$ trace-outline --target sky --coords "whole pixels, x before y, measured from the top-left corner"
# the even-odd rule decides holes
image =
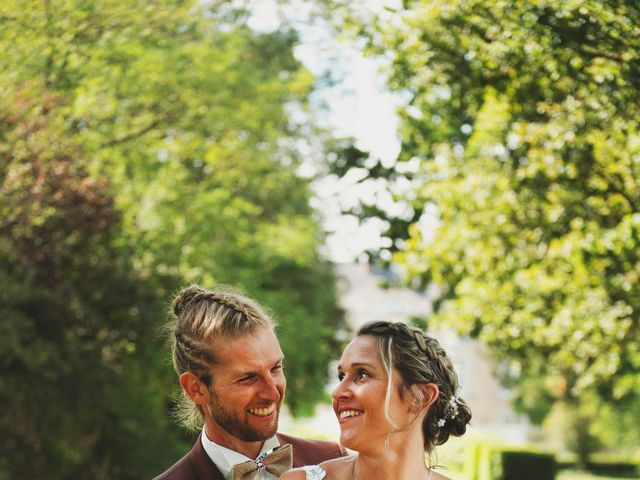
[[[354,43],[336,39],[334,33],[328,25],[318,22],[309,24],[304,0],[300,8],[286,14],[296,17],[301,40],[295,51],[296,56],[316,77],[320,77],[329,69],[338,82],[315,93],[313,99],[320,124],[334,132],[337,137],[354,137],[358,148],[371,153],[372,158],[380,159],[386,167],[394,163],[400,148],[396,133],[398,119],[395,112],[398,101],[385,90],[385,77],[381,70],[382,62],[365,56]],[[384,228],[384,222],[374,219],[361,224],[353,216],[341,214],[341,210],[354,206],[361,200],[384,206],[388,211],[404,207],[400,205],[395,205],[387,188],[381,184],[358,183],[364,172],[353,171],[344,178],[326,177],[314,182],[312,186],[315,194],[313,205],[323,218],[323,226],[327,234],[324,254],[334,262],[351,262],[364,259],[363,251],[387,245],[380,235]],[[277,10],[270,1],[256,1],[253,16],[249,22],[250,27],[263,31],[273,30],[280,24]],[[362,3],[363,7],[378,10],[384,6],[398,3],[391,0],[353,0]],[[327,105],[328,109],[319,108],[321,104]]]
[[[356,140],[356,146],[364,151],[370,152],[372,157],[380,159],[385,166],[392,166],[399,152],[399,142],[396,137],[397,119],[394,101],[391,95],[385,91],[385,78],[381,71],[381,65],[372,58],[366,58],[356,47],[335,41],[329,49],[319,50],[316,45],[327,44],[313,36],[306,39],[295,52],[299,58],[313,73],[319,75],[326,61],[339,62],[339,83],[316,94],[329,107],[325,123],[337,136],[352,137]],[[336,262],[349,262],[361,257],[365,250],[383,246],[380,234],[385,227],[382,221],[370,220],[362,224],[353,216],[340,214],[341,209],[353,207],[361,200],[373,203],[392,204],[391,195],[382,184],[375,185],[358,183],[365,172],[353,171],[343,178],[326,177],[314,183],[316,209],[324,214],[324,226],[327,232],[326,253],[330,259]]]

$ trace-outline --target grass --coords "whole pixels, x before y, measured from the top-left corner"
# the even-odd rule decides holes
[[[622,477],[600,476],[586,472],[577,470],[563,470],[557,475],[555,480],[632,480],[628,477]],[[451,470],[437,470],[437,471],[454,480],[467,480],[467,475],[463,472],[458,472]]]
[[[629,477],[621,477],[599,476],[591,474],[587,472],[576,470],[568,470],[560,472],[556,477],[556,480],[629,480]]]
[[[555,480],[632,480],[628,477],[622,477],[600,476],[583,471],[575,470],[563,470],[557,475]],[[437,471],[454,480],[467,480],[467,475],[463,472],[458,472],[451,470],[437,470]]]

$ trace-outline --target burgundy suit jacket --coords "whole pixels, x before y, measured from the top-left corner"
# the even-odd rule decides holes
[[[153,480],[224,480],[224,477],[206,453],[199,436],[193,448],[181,459],[165,472],[158,476]],[[280,444],[291,444],[293,449],[293,467],[317,464],[330,459],[346,455],[346,451],[336,443],[323,441],[301,439],[278,433],[277,437]]]

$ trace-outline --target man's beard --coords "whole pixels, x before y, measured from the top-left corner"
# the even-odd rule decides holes
[[[272,427],[265,431],[257,429],[249,425],[244,418],[227,409],[217,401],[216,395],[212,395],[209,406],[209,410],[214,422],[215,422],[228,433],[235,437],[248,442],[263,441],[274,436],[276,432],[279,418],[279,413],[280,405],[276,405],[276,420]]]

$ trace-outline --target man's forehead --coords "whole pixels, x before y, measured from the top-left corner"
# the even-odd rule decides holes
[[[257,372],[263,369],[271,369],[283,361],[283,355],[277,355],[269,358],[235,358],[232,360],[225,363],[221,362],[217,363],[218,366],[229,372],[247,373],[248,372]]]
[[[221,366],[230,371],[233,370],[237,371],[258,369],[267,367],[270,368],[275,364],[281,361],[283,357],[281,348],[273,330],[269,328],[265,328],[254,332],[232,338],[226,337],[219,337],[212,340],[212,347],[215,360],[217,365]]]

